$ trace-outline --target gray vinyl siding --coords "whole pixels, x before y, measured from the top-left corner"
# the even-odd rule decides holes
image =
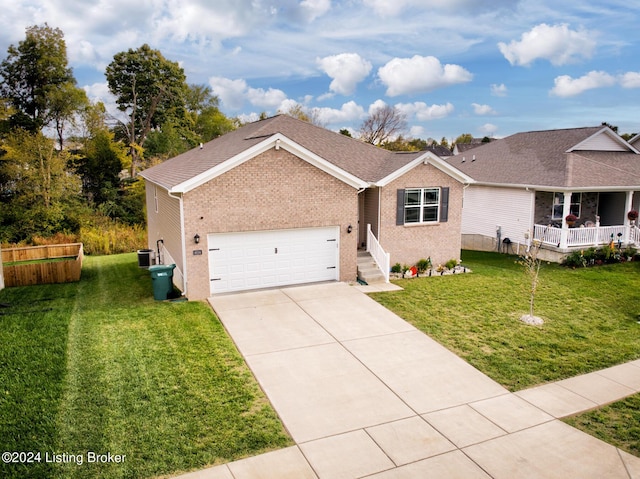
[[[579,146],[578,150],[585,151],[629,151],[624,145],[617,142],[609,136],[605,134],[600,134],[592,137],[587,140]]]
[[[371,224],[372,231],[375,237],[379,239],[379,202],[380,188],[369,188],[364,193],[365,197],[364,216],[364,227],[366,232],[366,225]]]
[[[162,239],[164,247],[170,255],[180,273],[184,272],[183,257],[183,249],[182,245],[180,201],[176,198],[170,196],[166,190],[147,181],[146,186],[148,225],[148,240],[149,248],[157,251],[158,240]]]

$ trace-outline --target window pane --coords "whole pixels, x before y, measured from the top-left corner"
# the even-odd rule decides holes
[[[419,216],[420,212],[420,208],[410,207],[412,208],[405,208],[405,223],[416,223],[420,221],[420,217]]]
[[[405,195],[405,205],[420,205],[420,190],[417,190],[413,189],[415,190],[406,190]]]
[[[424,203],[425,205],[429,205],[438,204],[439,190],[437,189],[425,189],[424,192]]]
[[[436,206],[426,206],[423,210],[423,222],[436,222],[438,219],[438,207]]]
[[[563,206],[564,205],[554,205],[553,210],[553,219],[560,219],[562,218]]]

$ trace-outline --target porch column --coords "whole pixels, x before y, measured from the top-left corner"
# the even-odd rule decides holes
[[[629,244],[630,236],[630,221],[627,216],[627,214],[633,207],[633,197],[634,191],[626,191],[626,209],[624,213],[624,235],[623,240],[624,244]]]
[[[566,221],[566,217],[570,214],[570,210],[571,202],[572,192],[564,192],[563,197],[562,227],[560,239],[560,248],[565,250],[568,246],[568,225]]]

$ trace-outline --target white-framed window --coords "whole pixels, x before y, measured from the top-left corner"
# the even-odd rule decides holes
[[[555,192],[554,194],[552,212],[552,219],[557,220],[563,220],[563,215],[564,193],[560,192]],[[581,207],[582,193],[571,193],[570,213],[572,214],[579,218],[580,218],[581,214]]]
[[[440,201],[440,188],[436,187],[434,188],[411,188],[405,190],[404,205],[404,224],[421,223],[434,223],[439,221]]]
[[[154,199],[155,213],[158,213],[159,209],[159,206],[157,186],[154,185]]]

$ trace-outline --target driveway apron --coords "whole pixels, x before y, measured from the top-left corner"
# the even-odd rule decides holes
[[[240,351],[297,445],[292,448],[221,466],[200,477],[232,477],[238,479],[289,477],[350,478],[363,477],[397,478],[456,477],[473,478],[634,477],[633,470],[640,472],[640,460],[561,423],[552,415],[507,390],[354,287],[341,283],[328,283],[212,297],[209,301]],[[262,465],[271,455],[276,463],[286,462],[287,472]],[[296,465],[282,460],[290,456]]]

